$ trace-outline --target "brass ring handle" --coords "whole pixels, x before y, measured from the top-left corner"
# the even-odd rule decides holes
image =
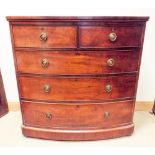
[[[45,113],[45,117],[50,120],[52,119],[52,114],[50,113]]]
[[[112,90],[112,86],[110,85],[106,85],[105,89],[107,93],[110,93]]]
[[[50,85],[46,85],[48,84],[44,85],[43,89],[45,93],[49,93],[51,90],[51,89]]]
[[[47,68],[49,65],[48,59],[42,59],[41,64],[43,68]]]
[[[107,65],[110,67],[114,66],[115,62],[114,59],[111,58],[107,60]]]
[[[117,37],[117,34],[113,32],[112,31],[109,35],[109,40],[112,42],[116,41]]]
[[[45,34],[44,32],[40,34],[40,40],[43,41],[47,41],[48,37],[46,33]]]
[[[104,118],[107,119],[110,117],[110,113],[109,112],[105,112],[104,114]]]

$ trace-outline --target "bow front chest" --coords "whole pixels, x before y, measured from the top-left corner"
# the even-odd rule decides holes
[[[105,139],[131,135],[134,127],[133,122],[133,117],[136,95],[141,58],[144,36],[145,27],[148,17],[14,17],[6,17],[10,25],[11,36],[18,87],[23,121],[22,131],[25,136],[47,139],[62,140],[90,140]]]

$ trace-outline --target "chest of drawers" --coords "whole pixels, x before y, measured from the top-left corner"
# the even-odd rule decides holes
[[[148,17],[6,17],[10,25],[11,36],[19,93],[23,120],[22,131],[25,136],[47,139],[62,140],[92,140],[112,138],[131,135],[134,127],[133,122],[133,116],[140,65],[144,36],[145,27]]]

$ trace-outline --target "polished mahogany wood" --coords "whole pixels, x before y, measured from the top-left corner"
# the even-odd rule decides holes
[[[20,90],[21,96],[22,98],[31,99],[43,100],[60,101],[64,101],[69,100],[73,101],[84,100],[110,100],[115,99],[126,98],[130,97],[133,98],[135,93],[135,88],[136,76],[121,76],[99,77],[91,77],[87,78],[83,77],[79,78],[65,77],[57,77],[53,78],[32,76],[20,76],[19,79]],[[110,84],[112,88],[111,92],[106,92],[106,86]],[[46,84],[50,87],[50,88],[49,92],[45,92],[44,88]]]
[[[1,117],[7,113],[8,112],[8,108],[7,101],[4,88],[2,77],[1,72],[0,73],[0,117]]]
[[[103,51],[99,52],[95,51],[45,51],[18,51],[16,52],[17,62],[17,71],[20,73],[45,74],[49,74],[58,75],[56,74],[65,75],[73,75],[96,74],[109,74],[129,72],[134,72],[138,71],[139,61],[139,57],[140,51],[135,49],[136,50],[125,50],[107,51]],[[48,62],[48,64],[45,68],[42,64],[42,62],[45,58]],[[113,59],[114,63],[111,67],[107,61],[111,59]],[[132,59],[132,64],[131,62]]]
[[[87,48],[92,48],[90,47],[97,48],[103,48],[124,47],[129,47],[140,46],[142,45],[143,37],[143,28],[142,26],[128,27],[122,27],[118,25],[117,27],[115,26],[102,27],[88,26],[90,27],[86,26],[80,27],[79,34],[80,32],[80,47]],[[116,33],[117,37],[115,41],[111,42],[109,39],[109,34],[112,33]]]
[[[29,126],[22,125],[22,133],[27,137],[39,138],[46,139],[60,140],[67,141],[65,140],[75,141],[79,141],[86,140],[84,141],[93,140],[101,140],[105,139],[116,138],[124,136],[130,136],[133,132],[134,128],[134,124],[130,124],[132,125],[128,125],[118,126],[113,128],[105,129],[100,129],[82,130],[61,130],[63,129],[58,130],[56,129],[40,128],[37,127],[37,128]]]
[[[75,21],[96,21],[94,22],[98,21],[102,22],[103,21],[107,22],[108,21],[114,21],[118,23],[118,22],[123,21],[121,22],[126,22],[131,21],[132,23],[137,22],[145,22],[150,18],[146,16],[147,17],[141,16],[78,16],[80,17],[74,16],[7,16],[6,19],[11,22],[18,21],[18,22],[20,21],[24,21],[22,22],[27,21],[25,22],[36,21],[34,22],[39,21],[43,22],[46,21],[50,21],[54,22],[54,21],[58,22],[62,21],[60,22],[68,21],[66,22]]]
[[[38,27],[30,26],[14,26],[13,28],[14,46],[17,47],[39,47],[44,48],[48,47],[57,48],[72,48],[76,47],[76,27],[70,26],[63,26],[65,27],[59,26],[52,26],[54,27],[46,26],[36,26]],[[44,41],[40,39],[40,37],[42,33],[45,33],[47,36],[47,40]]]
[[[133,112],[133,105],[134,107],[133,101],[128,100],[130,101],[113,102],[109,103],[96,103],[90,104],[92,103],[84,104],[73,104],[65,103],[67,104],[59,103],[61,104],[51,103],[27,102],[22,101],[22,110],[24,118],[24,125],[28,125],[34,127],[46,128],[55,129],[63,129],[65,130],[70,129],[75,130],[100,129],[111,128],[119,126],[132,124]]]
[[[113,138],[131,135],[134,129],[133,118],[134,109],[139,73],[143,45],[146,21],[150,18],[148,17],[64,17],[20,16],[10,16],[6,18],[9,21],[17,79],[23,121],[22,130],[23,134],[28,137],[59,140],[93,140]]]

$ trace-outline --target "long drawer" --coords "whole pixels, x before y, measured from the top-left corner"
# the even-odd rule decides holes
[[[78,104],[72,105],[74,104],[57,104],[30,102],[26,102],[24,101],[20,104],[22,104],[22,110],[24,125],[26,125],[34,127],[49,128],[70,129],[77,129],[75,130],[82,129],[82,130],[89,129],[93,128],[91,129],[98,128],[96,129],[105,128],[110,128],[127,124],[131,124],[132,122],[133,112],[134,102],[132,101],[125,101],[100,104],[102,103],[89,104],[85,105],[85,104],[80,105]]]
[[[14,42],[14,46],[17,47],[31,47],[36,48],[34,47],[41,48],[75,48],[77,44],[76,41],[77,36],[76,35],[76,27],[72,26],[32,26],[14,26],[12,32],[13,32]]]
[[[116,50],[114,51],[78,51],[79,52],[73,51],[17,51],[16,53],[17,67],[17,71],[20,72],[24,73],[43,74],[74,74],[99,74],[114,73],[133,72],[138,70],[139,62],[139,51],[133,50]],[[131,62],[132,59],[132,64]]]
[[[136,81],[136,75],[125,76],[121,75],[123,76],[95,77],[63,77],[59,76],[57,77],[27,76],[19,76],[19,81],[21,97],[23,98],[30,99],[42,100],[61,101],[73,100],[77,101],[82,100],[109,100],[123,98],[130,97],[134,97],[135,93]]]

